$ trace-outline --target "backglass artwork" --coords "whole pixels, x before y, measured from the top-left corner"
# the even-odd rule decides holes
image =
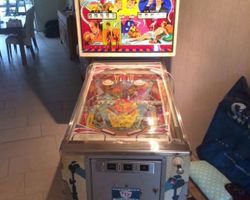
[[[138,57],[147,56],[153,57],[157,56],[161,57],[168,56],[173,56],[175,52],[177,25],[178,7],[179,0],[75,0],[77,19],[80,56],[92,57],[105,56],[127,57],[132,56]]]

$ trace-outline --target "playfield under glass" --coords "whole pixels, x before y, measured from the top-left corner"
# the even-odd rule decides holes
[[[171,126],[173,113],[171,112],[166,87],[166,81],[161,70],[157,68],[138,68],[140,67],[133,68],[129,67],[129,68],[99,66],[89,72],[85,88],[81,108],[80,107],[71,137],[72,140],[103,140],[122,139],[126,140],[135,139],[144,139],[151,138],[166,139],[166,136],[170,141],[171,137]]]

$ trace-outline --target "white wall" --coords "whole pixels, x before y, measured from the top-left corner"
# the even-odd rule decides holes
[[[177,49],[177,56],[172,59],[172,64],[171,68],[175,81],[176,90],[175,94],[178,106],[182,115],[185,130],[190,140],[193,149],[202,142],[202,140],[211,120],[215,110],[219,102],[239,77],[245,75],[250,85],[250,0],[211,0],[207,1],[195,0],[181,0],[180,9]]]
[[[60,9],[64,8],[66,5],[66,0],[34,0],[35,9],[36,13],[37,27],[38,31],[43,31],[45,23],[49,20],[57,19],[57,10]]]

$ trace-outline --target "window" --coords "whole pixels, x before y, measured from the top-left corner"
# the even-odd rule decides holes
[[[0,0],[0,16],[10,16],[25,15],[27,10],[33,5],[33,0]]]

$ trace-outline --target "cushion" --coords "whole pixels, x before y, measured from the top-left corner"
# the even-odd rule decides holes
[[[246,77],[241,77],[224,97],[218,106],[202,143],[197,149],[198,156],[201,160],[205,160],[211,164],[228,178],[232,182],[238,185],[250,194],[250,122],[250,89],[245,78]]]
[[[230,181],[221,173],[215,168],[207,162],[205,161],[192,161],[191,163],[190,172],[190,176],[195,184],[197,185],[204,194],[209,200],[232,200],[232,198],[225,188],[225,184],[230,183]]]

